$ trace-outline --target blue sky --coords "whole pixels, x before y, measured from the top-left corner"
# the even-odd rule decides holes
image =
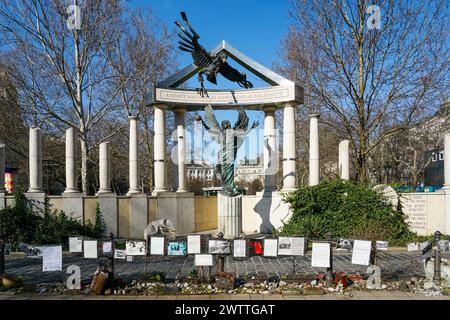
[[[206,0],[130,0],[130,6],[144,8],[151,8],[156,16],[168,25],[170,29],[178,31],[174,21],[181,20],[179,11],[185,11],[191,25],[200,36],[199,42],[208,50],[216,46],[220,41],[225,40],[252,59],[270,68],[277,59],[277,52],[281,42],[288,29],[289,20],[288,15],[289,4],[287,0],[228,0],[224,1]],[[238,154],[238,161],[244,156],[245,148],[249,153],[249,157],[253,158],[262,151],[262,130],[258,130],[258,137],[259,143],[250,143],[249,147],[242,146]],[[216,113],[219,122],[225,119],[230,120],[233,124],[237,116],[237,111],[221,111]],[[217,87],[205,82],[206,88],[237,88],[234,84],[219,77]],[[181,68],[191,63],[192,59],[190,54],[180,51],[178,57],[179,67]],[[263,112],[248,111],[251,124],[254,120],[258,120],[260,124],[258,129],[263,129]],[[247,72],[248,78],[256,87],[263,87],[268,85]],[[197,87],[198,83],[195,77],[188,82],[189,87]],[[231,61],[231,65],[241,70],[243,68]]]

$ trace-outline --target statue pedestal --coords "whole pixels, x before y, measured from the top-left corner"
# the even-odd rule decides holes
[[[224,238],[231,239],[238,238],[242,231],[242,195],[234,197],[230,197],[223,195],[219,192],[218,197],[218,228],[220,233],[221,231],[224,235]]]

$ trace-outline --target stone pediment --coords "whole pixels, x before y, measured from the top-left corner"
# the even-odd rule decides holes
[[[146,98],[146,104],[149,105],[164,103],[170,107],[181,105],[186,106],[189,111],[193,111],[202,110],[206,104],[210,104],[216,109],[231,109],[238,105],[243,105],[248,109],[258,110],[265,105],[272,105],[281,106],[282,103],[294,101],[299,104],[303,103],[303,88],[291,81],[251,59],[233,47],[225,41],[223,41],[211,51],[211,55],[216,55],[222,51],[226,52],[227,56],[231,58],[243,67],[270,85],[270,87],[246,89],[224,89],[220,90],[212,89],[208,89],[208,96],[202,97],[195,89],[183,88],[177,88],[183,83],[201,71],[201,67],[197,66],[193,63],[158,83],[153,93],[148,94]]]

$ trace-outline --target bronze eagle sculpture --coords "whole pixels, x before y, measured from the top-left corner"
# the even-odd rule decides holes
[[[252,88],[253,86],[251,82],[246,79],[246,74],[241,72],[227,64],[227,57],[226,53],[222,51],[215,55],[210,55],[204,47],[199,44],[198,40],[200,37],[191,26],[188,21],[185,12],[179,12],[185,25],[189,30],[189,31],[178,21],[175,22],[182,32],[178,33],[180,39],[179,44],[179,48],[183,51],[191,53],[195,65],[203,69],[198,74],[198,79],[201,85],[199,92],[202,97],[207,93],[203,81],[204,83],[203,75],[206,75],[207,80],[213,84],[217,85],[216,75],[220,74],[227,79],[238,84],[240,87],[247,88]]]

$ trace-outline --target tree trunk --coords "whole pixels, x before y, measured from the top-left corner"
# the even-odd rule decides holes
[[[81,139],[80,138],[81,150],[81,173],[82,191],[84,194],[89,195],[89,191],[88,166],[89,165],[88,160],[88,146],[86,134],[87,133],[83,133]]]

